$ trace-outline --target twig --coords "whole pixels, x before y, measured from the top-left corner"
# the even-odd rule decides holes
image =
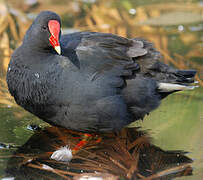
[[[180,172],[189,167],[192,167],[188,164],[184,164],[184,165],[173,167],[162,171],[152,175],[145,178],[145,180],[150,180],[164,176],[175,173]]]
[[[131,179],[133,175],[137,170],[138,168],[139,154],[137,154],[135,158],[135,163],[134,161],[127,173],[126,177],[130,179]]]
[[[68,172],[64,173],[65,172],[65,170],[62,175],[61,172],[60,174],[61,170],[53,169],[50,167],[50,169],[48,169],[42,168],[42,167],[41,163],[40,165],[37,165],[30,163],[26,166],[38,169],[52,172],[64,178],[64,179],[71,180],[70,178],[64,175],[63,174],[67,174],[73,176],[74,175],[78,175],[75,173]]]

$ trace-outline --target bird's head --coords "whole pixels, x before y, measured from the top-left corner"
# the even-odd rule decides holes
[[[53,49],[54,48],[57,53],[60,54],[61,54],[61,49],[59,39],[60,41],[61,27],[61,22],[60,18],[56,13],[49,11],[42,11],[36,18],[26,33],[25,37],[24,38],[24,42],[29,45],[33,48],[38,49],[47,50],[52,48]]]

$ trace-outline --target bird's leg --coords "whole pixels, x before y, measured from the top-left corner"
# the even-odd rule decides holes
[[[73,148],[72,153],[75,154],[86,145],[90,142],[90,141],[95,140],[94,142],[99,143],[101,142],[101,137],[96,134],[92,134],[84,133],[82,136],[82,138],[78,144]]]

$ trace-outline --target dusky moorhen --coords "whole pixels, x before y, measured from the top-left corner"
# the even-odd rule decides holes
[[[48,11],[43,11],[37,17],[27,31],[24,38],[22,45],[16,49],[12,56],[8,67],[7,78],[8,87],[11,94],[15,99],[16,103],[43,120],[53,125],[60,126],[69,129],[87,132],[97,132],[116,131],[136,120],[141,119],[147,114],[159,106],[161,100],[168,95],[174,92],[187,89],[192,89],[196,86],[189,85],[194,82],[195,70],[179,70],[165,64],[160,61],[162,57],[150,43],[143,39],[139,38],[129,39],[111,34],[95,32],[78,32],[70,34],[61,35],[61,22],[60,18],[56,13]]]

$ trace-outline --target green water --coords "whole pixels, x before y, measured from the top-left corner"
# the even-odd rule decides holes
[[[166,150],[183,150],[189,152],[188,156],[194,159],[193,168],[194,166],[193,176],[189,177],[182,177],[182,179],[202,179],[203,175],[203,143],[202,139],[203,135],[203,109],[202,111],[203,103],[203,88],[200,88],[192,92],[182,93],[178,93],[174,95],[169,96],[161,105],[161,107],[152,113],[142,122],[135,123],[138,125],[142,126],[142,128],[150,130],[150,134],[153,138],[153,142],[160,147]]]
[[[113,27],[109,31],[125,36],[132,37],[139,35],[151,40],[172,58],[177,58],[176,54],[179,54],[184,60],[180,58],[175,65],[184,63],[183,68],[194,68],[198,70],[198,78],[203,79],[203,29],[202,19],[197,14],[203,11],[202,4],[200,1],[166,1],[166,3],[172,3],[175,7],[167,9],[158,6],[162,1],[129,1],[122,0],[118,1],[109,1],[106,6],[105,1],[100,1],[96,6],[103,8],[107,7],[112,10],[119,9],[120,13],[127,14],[135,9],[138,14],[142,8],[143,13],[139,13],[144,17],[145,14],[149,19],[143,19],[142,23],[148,26],[142,29],[139,19],[134,19],[134,24],[130,23],[133,17],[138,15],[130,15],[128,20],[117,18],[117,21],[111,21],[105,13],[99,15],[101,19],[105,19]],[[190,152],[187,156],[195,160],[192,164],[193,169],[193,176],[176,178],[181,179],[199,180],[203,179],[203,143],[202,139],[203,135],[203,88],[201,87],[192,91],[180,92],[169,96],[165,99],[157,110],[153,111],[150,115],[145,117],[144,121],[138,121],[132,125],[141,126],[143,130],[148,130],[149,134],[152,138],[152,143],[165,150],[181,150]],[[49,126],[45,123],[16,105],[12,99],[11,104],[4,100],[4,96],[1,96],[0,109],[0,143],[6,144],[10,144],[13,148],[0,148],[0,179],[6,176],[5,171],[9,157],[16,149],[24,144],[35,133],[26,128],[31,124],[36,124],[42,127]],[[61,13],[64,18],[64,31],[73,27],[78,30],[80,29],[78,25],[74,25],[74,21],[78,21],[89,13],[88,8],[91,10],[92,3],[83,3],[78,7],[83,9],[74,18],[73,15],[66,16],[68,12]],[[188,12],[187,8],[179,8],[175,9],[176,4],[178,8],[180,3],[190,3],[200,8],[196,10],[190,10],[196,18],[185,20],[181,15],[177,17],[177,12]],[[87,30],[102,31],[102,29],[92,28],[83,23],[81,26],[81,30],[85,30],[85,26]],[[174,18],[174,24],[167,25],[167,18]],[[5,100],[7,97],[7,90],[5,86],[1,86],[1,91],[5,93]],[[5,82],[5,74],[2,69],[1,77]],[[62,1],[60,5],[62,7],[70,2]],[[152,8],[150,12],[146,11],[153,5],[158,5]],[[166,61],[173,66],[173,62],[170,59]],[[170,15],[165,16],[165,12],[170,13]],[[60,9],[55,9],[60,14]],[[156,16],[159,16],[157,21],[155,20]],[[9,1],[12,5],[13,1]],[[65,23],[67,21],[71,23]],[[182,31],[182,25],[184,28]]]

